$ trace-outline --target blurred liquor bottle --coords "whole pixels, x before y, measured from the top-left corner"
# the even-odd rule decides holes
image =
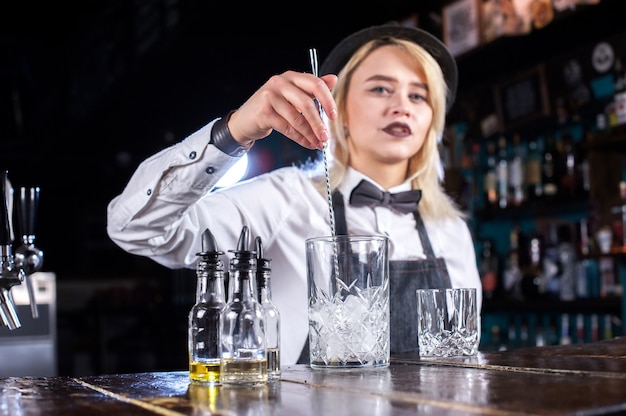
[[[575,247],[573,241],[572,231],[569,225],[564,224],[557,227],[558,238],[557,253],[560,267],[559,286],[559,298],[564,301],[570,301],[576,299],[576,264],[578,260]]]
[[[611,127],[620,126],[618,125],[626,124],[626,73],[622,64],[621,59],[617,56],[614,66],[614,110],[609,118],[609,123]]]
[[[558,163],[557,172],[560,172],[559,183],[559,193],[561,197],[565,199],[577,196],[580,192],[580,188],[582,181],[580,176],[582,172],[579,166],[579,162],[573,137],[568,133],[564,133],[559,142]]]
[[[540,199],[543,193],[542,176],[542,157],[540,145],[541,143],[541,138],[529,140],[524,167],[524,180],[526,188],[526,198],[529,200],[535,200]]]
[[[497,160],[496,147],[494,142],[488,142],[486,146],[486,163],[484,175],[483,186],[485,197],[485,207],[490,208],[497,206],[497,183],[496,168]]]
[[[509,173],[509,166],[507,145],[506,141],[506,137],[502,135],[498,140],[498,152],[496,172],[497,190],[498,204],[499,208],[505,208],[508,206],[509,194],[509,181],[508,177]]]
[[[525,149],[521,142],[521,137],[519,133],[515,133],[513,136],[513,150],[511,158],[509,162],[509,192],[511,204],[517,206],[521,205],[525,201],[524,172],[524,162],[526,158]]]
[[[552,199],[556,197],[558,193],[557,170],[556,162],[557,152],[556,142],[552,136],[548,135],[546,138],[545,145],[543,152],[542,163],[542,194],[545,199]]]
[[[492,299],[495,297],[499,281],[498,277],[499,269],[499,263],[497,255],[494,251],[493,242],[491,239],[484,239],[482,242],[482,248],[479,265],[479,269],[483,292],[484,299]]]
[[[543,238],[538,234],[534,234],[529,237],[526,248],[528,255],[528,262],[523,265],[522,270],[522,277],[521,288],[523,296],[525,300],[535,300],[543,297],[545,282],[543,263]]]
[[[510,249],[509,254],[503,274],[502,281],[503,290],[506,297],[510,299],[521,300],[523,299],[522,291],[521,287],[522,277],[521,262],[523,261],[520,250],[520,244],[523,240],[523,237],[520,228],[516,226],[511,229],[510,236]]]

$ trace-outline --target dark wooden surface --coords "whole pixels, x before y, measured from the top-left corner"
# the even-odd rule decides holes
[[[352,370],[313,370],[305,365],[285,366],[282,381],[255,388],[227,387],[205,387],[189,384],[187,371],[79,377],[18,377],[0,378],[0,413],[10,415],[179,415],[370,415],[376,416],[430,414],[545,415],[586,415],[626,413],[626,337],[612,340],[578,345],[538,347],[505,352],[486,352],[470,358],[422,359],[415,355],[394,355],[390,367],[382,369]]]

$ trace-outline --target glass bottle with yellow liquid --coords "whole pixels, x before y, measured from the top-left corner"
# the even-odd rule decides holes
[[[211,385],[220,384],[220,320],[226,304],[224,292],[224,265],[220,258],[224,252],[218,250],[215,240],[208,228],[202,235],[202,252],[197,254],[200,258],[197,264],[197,277],[196,302],[189,313],[188,336],[189,366],[189,378],[194,382]]]
[[[261,237],[257,236],[255,240],[255,247],[257,259],[257,291],[258,299],[265,312],[266,334],[266,351],[268,370],[268,381],[278,381],[281,377],[280,360],[280,314],[278,309],[272,301],[271,290],[271,260],[264,256]]]
[[[239,239],[237,249],[233,251],[234,255],[230,261],[229,277],[232,281],[232,297],[226,305],[220,324],[221,349],[220,372],[220,380],[222,385],[254,385],[265,384],[268,379],[266,352],[265,316],[263,308],[256,298],[256,277],[257,261],[255,251],[249,249],[249,229],[244,225]]]

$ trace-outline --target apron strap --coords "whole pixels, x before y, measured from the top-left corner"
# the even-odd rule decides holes
[[[345,207],[344,203],[343,196],[340,191],[335,191],[332,195],[332,204],[334,213],[335,227],[335,233],[338,235],[347,235],[347,225],[345,215]]]
[[[423,221],[421,216],[417,210],[414,212],[414,216],[416,223],[416,228],[425,254],[428,259],[435,258],[434,252]]]

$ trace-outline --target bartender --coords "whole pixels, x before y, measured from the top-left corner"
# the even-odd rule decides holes
[[[305,239],[331,234],[330,210],[322,158],[318,162],[279,168],[226,188],[214,189],[219,180],[255,143],[277,131],[305,148],[326,151],[337,234],[383,235],[389,237],[391,353],[417,350],[416,288],[437,287],[477,287],[479,312],[482,296],[472,237],[464,216],[442,187],[443,171],[438,146],[444,131],[446,113],[454,102],[457,84],[457,68],[453,57],[439,40],[423,30],[392,24],[364,28],[340,41],[325,59],[319,75],[290,71],[271,77],[237,109],[215,119],[180,142],[157,153],[140,164],[122,193],[114,198],[108,206],[108,234],[114,242],[127,252],[148,257],[169,268],[195,268],[202,232],[209,228],[221,248],[235,248],[243,226],[248,226],[251,235],[262,237],[266,257],[273,260],[273,300],[281,314],[281,364],[308,362],[306,344],[308,332]]]

